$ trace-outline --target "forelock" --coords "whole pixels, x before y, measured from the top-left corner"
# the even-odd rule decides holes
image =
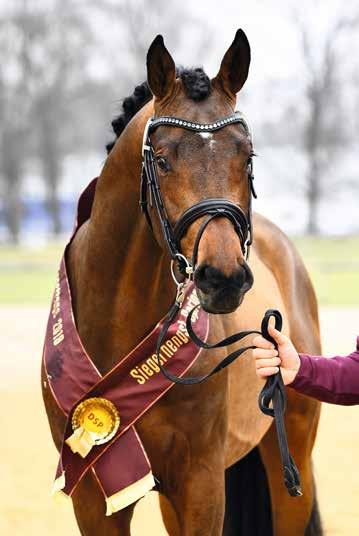
[[[191,68],[192,69],[178,68],[177,71],[177,76],[181,79],[185,93],[187,97],[194,101],[200,101],[206,99],[210,95],[212,87],[211,82],[208,76],[201,67]]]

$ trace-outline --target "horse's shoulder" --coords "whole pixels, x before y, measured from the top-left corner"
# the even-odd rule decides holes
[[[289,237],[275,224],[267,218],[255,212],[254,219],[254,248],[256,253],[259,258],[272,272],[282,287],[290,288],[292,296],[296,296],[300,301],[308,299],[312,302],[315,302],[314,292],[310,278],[304,263],[295,245]]]
[[[76,234],[72,240],[67,252],[66,263],[73,302],[74,309],[74,313],[76,313],[76,297],[80,282],[83,277],[86,258],[86,251],[87,233],[89,221],[85,221],[77,231]]]
[[[264,262],[288,269],[289,266],[292,265],[301,272],[305,269],[304,264],[292,240],[273,222],[264,216],[258,213],[253,213],[254,235],[254,247],[258,256]]]
[[[278,283],[287,311],[290,311],[290,331],[299,351],[305,351],[313,353],[320,353],[317,302],[315,292],[308,272],[301,257],[294,244],[286,234],[276,225],[268,219],[257,213],[254,216],[254,226],[255,232],[254,245],[255,253],[259,258],[270,270]],[[299,334],[297,326],[301,326]],[[303,341],[303,333],[305,336]]]

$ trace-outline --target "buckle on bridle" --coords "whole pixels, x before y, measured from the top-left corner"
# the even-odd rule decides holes
[[[185,288],[187,284],[188,280],[190,280],[194,272],[194,270],[192,266],[186,257],[182,254],[177,252],[175,255],[175,259],[172,259],[171,262],[170,267],[172,278],[177,288],[175,301],[178,306],[182,305],[185,295]],[[187,275],[187,279],[184,281],[178,281],[174,270],[174,262],[178,259],[185,263],[186,267],[185,268],[185,272]]]
[[[177,287],[182,283],[177,280],[174,270],[174,264],[175,260],[179,259],[179,261],[182,261],[185,265],[185,270],[184,270],[186,274],[188,279],[192,279],[191,278],[194,272],[194,268],[183,254],[177,252],[175,255],[175,259],[172,259],[171,264],[171,273],[173,280],[175,283]]]
[[[177,285],[177,289],[176,294],[175,301],[177,305],[177,306],[181,307],[185,297],[185,283],[181,283]]]
[[[151,147],[148,143],[148,139],[149,137],[148,135],[150,126],[153,120],[153,117],[150,117],[146,123],[143,135],[142,150],[142,157],[144,157],[145,150],[146,151],[151,151]]]

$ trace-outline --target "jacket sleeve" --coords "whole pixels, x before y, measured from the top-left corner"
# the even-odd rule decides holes
[[[342,405],[352,405],[359,404],[359,336],[357,342],[356,351],[347,356],[338,356],[329,358],[304,354],[299,354],[301,363],[298,373],[294,380],[289,386],[301,393],[319,400],[325,402]]]

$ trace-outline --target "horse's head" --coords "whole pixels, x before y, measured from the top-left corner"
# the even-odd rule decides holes
[[[252,144],[242,123],[233,123],[212,132],[193,131],[174,126],[160,125],[150,133],[159,185],[170,223],[172,228],[187,209],[206,199],[219,199],[229,201],[240,207],[246,216],[249,212],[251,195],[248,178],[248,167],[252,153]],[[184,119],[191,123],[212,124],[218,120],[233,115],[236,101],[236,95],[247,79],[250,61],[250,47],[244,32],[239,29],[232,44],[224,56],[217,76],[211,80],[200,70],[188,72],[177,78],[175,64],[165,45],[161,36],[157,36],[149,48],[147,59],[148,83],[154,96],[155,117],[169,116]],[[229,217],[217,215],[208,224],[199,243],[194,279],[201,304],[208,312],[227,313],[235,310],[253,283],[253,276],[245,258],[245,248],[235,228],[235,221]],[[192,258],[198,233],[208,214],[197,218],[187,226],[180,242],[181,251],[188,258]],[[163,242],[158,222],[153,210],[151,215],[157,239]]]

